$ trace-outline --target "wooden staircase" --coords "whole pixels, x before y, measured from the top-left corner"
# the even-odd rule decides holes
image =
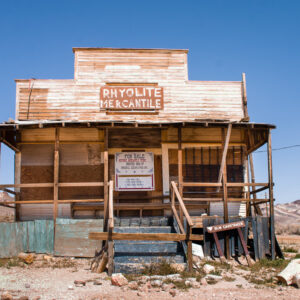
[[[120,240],[114,242],[114,273],[137,273],[141,271],[145,265],[158,262],[165,261],[170,263],[185,264],[185,255],[180,242],[170,241],[132,241]],[[151,233],[155,234],[164,233],[175,233],[174,227],[170,226],[158,226],[126,227],[115,227],[114,232],[119,233]],[[152,218],[143,218],[147,220]]]

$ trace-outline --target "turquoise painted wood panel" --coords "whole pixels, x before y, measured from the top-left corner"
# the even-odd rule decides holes
[[[37,220],[35,221],[22,222],[6,223],[0,223],[0,258],[4,258],[17,256],[21,252],[51,253],[53,253],[54,235],[54,224],[52,220]]]
[[[30,252],[34,252],[36,248],[35,245],[35,240],[36,242],[35,235],[35,221],[30,221],[25,223],[27,223],[27,251]]]
[[[54,222],[51,220],[37,220],[33,223],[35,223],[35,252],[38,253],[53,253],[53,249],[54,241],[53,243],[54,235]]]
[[[54,254],[57,256],[63,256],[86,257],[94,257],[95,251],[100,249],[100,241],[90,240],[88,237],[89,232],[102,232],[103,228],[103,220],[97,219],[86,219],[82,220],[76,219],[59,219],[59,217],[56,221],[56,228],[55,237]]]

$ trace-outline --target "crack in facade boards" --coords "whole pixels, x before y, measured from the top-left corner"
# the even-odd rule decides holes
[[[121,86],[123,87],[105,86],[100,88],[100,110],[159,110],[163,109],[164,100],[163,93],[163,88],[154,86],[141,87]]]

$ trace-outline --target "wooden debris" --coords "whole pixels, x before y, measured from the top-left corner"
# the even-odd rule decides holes
[[[96,255],[93,260],[91,264],[91,268],[92,272],[98,273],[102,273],[106,268],[108,261],[107,247],[106,246],[102,248],[99,253],[96,253]]]
[[[33,263],[34,259],[34,258],[33,254],[30,254],[21,252],[21,253],[18,254],[18,258],[27,264],[29,264]]]

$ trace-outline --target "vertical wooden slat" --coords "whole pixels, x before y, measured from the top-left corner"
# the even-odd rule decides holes
[[[16,184],[20,184],[21,182],[21,152],[17,152],[15,153],[14,170],[14,183]],[[15,221],[19,221],[20,219],[20,204],[16,204],[15,215]],[[15,194],[15,199],[16,201],[21,200],[20,197],[20,188],[15,188],[16,196]]]
[[[274,208],[273,189],[273,179],[272,160],[272,152],[271,135],[271,131],[269,128],[268,137],[268,167],[269,187],[270,215],[270,226],[271,250],[271,254],[273,261],[275,258],[275,237],[274,218]]]

